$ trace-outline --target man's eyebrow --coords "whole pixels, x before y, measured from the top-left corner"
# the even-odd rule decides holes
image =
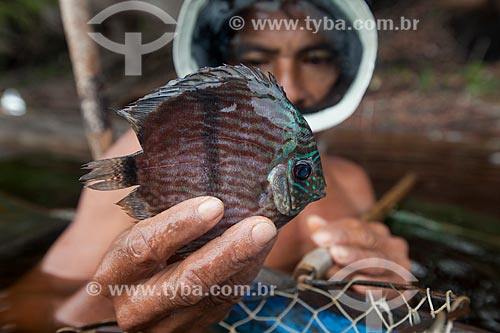
[[[245,53],[252,52],[259,52],[266,53],[272,55],[279,54],[279,50],[278,49],[274,49],[268,48],[262,46],[250,44],[244,44],[246,45],[241,45],[235,46],[233,50],[233,54],[238,55],[238,56]]]

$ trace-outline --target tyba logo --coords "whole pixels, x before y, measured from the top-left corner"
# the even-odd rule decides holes
[[[130,76],[137,76],[142,74],[142,55],[151,53],[163,47],[172,41],[175,37],[175,33],[166,32],[156,40],[143,45],[142,37],[142,33],[138,32],[125,32],[125,44],[120,44],[109,39],[101,33],[89,33],[90,37],[101,46],[113,52],[125,55],[125,75]],[[89,20],[88,24],[102,24],[108,18],[116,14],[127,11],[139,11],[149,13],[159,18],[165,25],[175,25],[177,22],[170,15],[160,8],[154,5],[141,1],[124,1],[106,8]]]

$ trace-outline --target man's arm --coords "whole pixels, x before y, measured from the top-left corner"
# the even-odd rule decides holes
[[[122,232],[131,226],[133,221],[116,203],[130,192],[130,189],[126,189],[114,191],[98,191],[87,189],[83,189],[75,218],[71,224],[53,245],[41,263],[41,270],[45,273],[64,278],[78,280],[86,280],[91,278],[95,271],[100,259],[104,256],[112,241]],[[113,145],[104,158],[128,155],[141,149],[134,133],[130,130]]]
[[[84,189],[81,194],[77,212],[74,220],[51,247],[39,265],[23,277],[14,285],[8,289],[7,296],[0,297],[0,325],[16,325],[18,330],[33,331],[51,331],[57,326],[55,315],[57,309],[77,292],[83,284],[91,278],[96,270],[100,260],[104,255],[112,242],[119,234],[132,225],[131,220],[115,203],[127,194],[130,190],[103,192]],[[129,131],[112,146],[106,157],[125,155],[138,150],[140,146],[133,132]]]

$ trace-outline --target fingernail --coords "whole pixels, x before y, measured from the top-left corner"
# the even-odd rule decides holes
[[[252,237],[255,243],[259,246],[263,246],[270,242],[276,235],[276,229],[274,226],[267,222],[262,222],[253,227],[252,232]]]
[[[311,233],[314,233],[320,230],[321,228],[326,226],[327,224],[327,222],[322,218],[316,215],[312,215],[307,218],[306,223]]]
[[[341,261],[346,260],[348,256],[348,251],[343,247],[336,246],[332,246],[330,249],[330,252],[333,258],[338,260]]]
[[[214,220],[220,216],[223,212],[223,204],[220,200],[216,198],[210,197],[205,200],[198,206],[197,211],[201,219],[205,221],[210,221]]]
[[[312,234],[311,237],[316,244],[320,246],[327,246],[331,244],[332,242],[332,238],[330,234],[330,233],[323,231],[319,231]]]

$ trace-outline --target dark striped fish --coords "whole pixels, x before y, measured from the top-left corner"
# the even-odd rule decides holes
[[[197,196],[208,195],[217,197],[223,201],[225,206],[224,216],[215,228],[182,250],[178,254],[188,254],[224,232],[227,228],[249,216],[261,215],[270,218],[279,228],[300,212],[307,204],[323,197],[325,188],[320,158],[312,133],[305,120],[286,98],[282,88],[271,74],[268,79],[261,71],[243,66],[222,66],[215,68],[204,68],[195,73],[173,81],[118,112],[130,122],[140,142],[142,150],[131,155],[88,163],[84,168],[92,170],[81,178],[89,188],[100,190],[111,190],[140,185],[133,192],[118,203],[131,216],[140,220],[151,217],[182,201]]]

